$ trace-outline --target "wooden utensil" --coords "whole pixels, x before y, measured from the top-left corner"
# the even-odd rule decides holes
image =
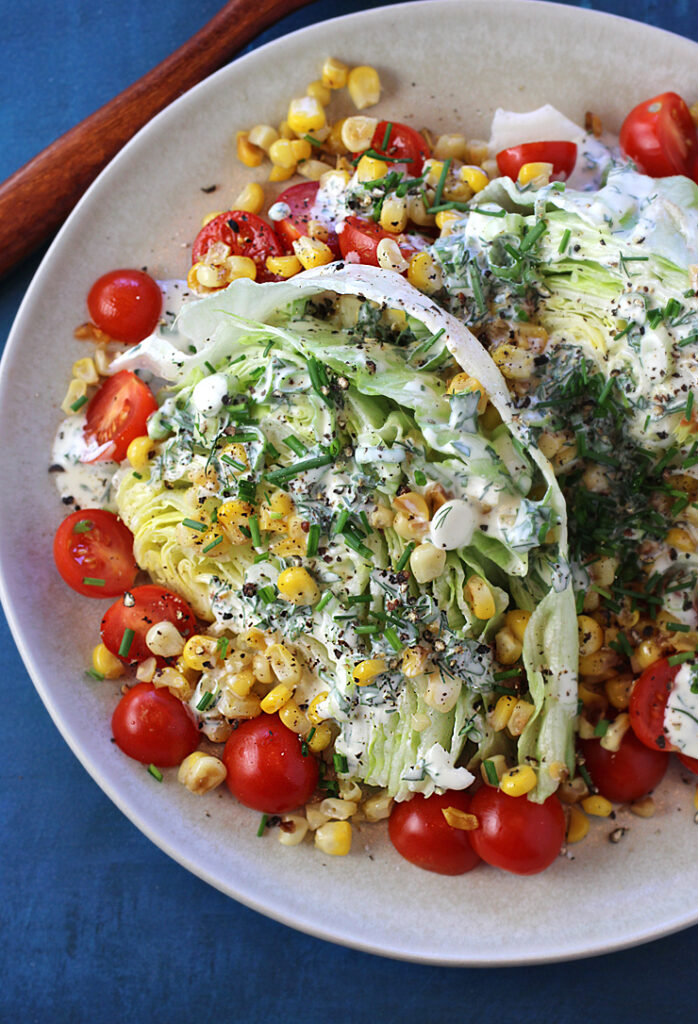
[[[229,0],[218,14],[196,34],[157,66],[93,114],[65,133],[0,185],[0,275],[4,274],[58,228],[95,177],[137,131],[169,103],[217,69],[262,31],[286,15],[306,5],[310,0]]]

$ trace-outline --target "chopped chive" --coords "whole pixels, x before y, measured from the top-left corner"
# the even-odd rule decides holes
[[[185,518],[182,522],[182,525],[194,530],[201,532],[205,532],[207,528],[206,524],[189,518]]]
[[[103,681],[105,678],[104,674],[93,668],[87,669],[85,674],[98,681]]]
[[[402,571],[406,566],[413,551],[416,546],[416,542],[412,541],[408,543],[395,566],[395,571],[398,572]]]
[[[689,391],[688,399],[687,399],[685,412],[684,416],[686,420],[690,420],[693,408],[694,402],[694,395],[693,391]]]
[[[603,407],[605,403],[609,396],[614,384],[613,378],[608,378],[603,387],[600,393],[597,401],[599,406]]]
[[[276,599],[276,591],[274,586],[270,584],[260,588],[259,587],[258,594],[265,604],[272,604]]]
[[[106,581],[101,578],[83,577],[82,581],[84,585],[89,586],[103,587],[106,585]]]
[[[453,200],[441,203],[437,206],[435,205],[428,208],[428,213],[433,214],[448,210],[455,210],[459,212],[471,211],[468,203]]]
[[[515,677],[521,675],[521,670],[522,669],[518,668],[511,669],[494,673],[493,678],[496,681],[500,681],[506,679]]]
[[[307,360],[307,367],[310,378],[312,389],[329,405],[331,404],[328,395],[329,386],[325,370],[321,363],[315,358],[311,356]]]
[[[590,589],[594,591],[608,600],[612,600],[612,594],[608,591],[601,588],[597,584],[592,584]]]
[[[433,207],[437,207],[441,202],[443,192],[452,161],[453,159],[449,158],[444,161],[441,173],[435,191]]]
[[[245,443],[258,442],[260,439],[257,434],[250,431],[241,431],[237,430],[231,439],[236,443]]]
[[[321,532],[321,527],[317,524],[312,524],[309,528],[306,552],[307,557],[312,557],[316,555],[318,551]]]
[[[252,534],[250,528],[241,524],[239,527],[240,531],[247,539],[251,539]]]
[[[308,742],[304,739],[301,743],[301,753],[302,757],[307,757],[309,752]]]
[[[610,721],[605,719],[600,719],[597,723],[594,729],[594,736],[601,737],[605,736],[607,732],[610,725]]]
[[[576,612],[578,615],[582,613],[584,604],[585,596],[583,591],[579,591],[575,596],[575,602]]]
[[[204,711],[210,706],[214,699],[213,693],[209,691],[205,691],[200,700],[196,706],[197,710]]]
[[[383,151],[387,150],[388,144],[392,132],[393,124],[389,122],[386,125],[385,132],[381,148]]]
[[[157,781],[161,783],[163,780],[163,773],[152,763],[148,765],[147,772]]]
[[[568,227],[564,232],[561,239],[557,252],[561,254],[565,252],[571,236],[571,231]]]
[[[325,608],[332,598],[333,595],[328,591],[322,597],[318,603],[315,607],[315,612],[321,611]]]
[[[688,624],[682,623],[667,622],[669,623],[665,623],[665,628],[667,631],[678,632],[689,632],[691,627]]]
[[[336,773],[345,774],[348,772],[348,763],[347,758],[344,754],[334,753],[333,756],[333,762]]]
[[[529,251],[540,239],[547,229],[545,222],[540,220],[526,233],[519,246],[519,250],[521,253]]]
[[[223,542],[223,536],[219,536],[214,540],[207,545],[202,549],[202,553],[206,553],[208,552]]]
[[[499,785],[499,779],[494,762],[488,759],[483,762],[483,765],[487,778],[490,785],[498,787]]]
[[[370,548],[363,544],[359,537],[356,534],[348,532],[345,530],[343,535],[345,543],[353,550],[362,555],[366,560],[373,560],[373,552]]]
[[[308,470],[329,465],[335,461],[333,455],[319,455],[301,461],[292,466],[279,468],[266,474],[266,479],[271,483],[276,483],[285,482]]]
[[[217,373],[215,369],[209,361],[204,361],[204,365],[209,371],[209,373],[213,374]]]
[[[256,836],[261,838],[264,834],[269,818],[268,814],[262,814]]]
[[[130,628],[125,628],[118,651],[119,657],[124,657],[128,656],[135,634],[134,630]]]
[[[504,218],[507,214],[507,210],[501,210],[493,211],[478,207],[470,207],[470,212],[474,212],[482,215],[499,218]]]
[[[630,321],[623,330],[613,336],[613,340],[617,341],[621,339],[632,330],[635,325],[634,321]]]
[[[584,764],[578,764],[578,770],[579,774],[582,778],[590,791],[593,792],[595,791],[595,787],[590,775]]]
[[[356,633],[359,635],[374,635],[379,632],[380,626],[377,622],[372,624],[360,625],[355,628]]]
[[[320,148],[322,148],[323,143],[309,134],[306,134],[302,137],[307,141],[313,146]]]
[[[334,527],[333,533],[338,534],[342,533],[349,519],[349,512],[345,507],[339,511]]]
[[[268,551],[266,552],[259,553],[255,555],[253,560],[253,564],[258,564],[262,562],[268,561],[270,556]]]
[[[384,636],[392,648],[397,652],[402,651],[404,646],[400,640],[396,631],[392,626],[388,626],[384,632]]]
[[[226,659],[229,643],[230,642],[228,637],[219,637],[217,641],[217,652],[222,660]]]
[[[303,455],[307,453],[307,448],[298,438],[293,435],[290,435],[283,440],[283,443],[298,456]]]
[[[252,515],[249,519],[249,526],[251,539],[254,547],[258,547],[262,544],[258,515]]]
[[[312,741],[316,731],[316,727],[314,725],[309,732],[307,738],[308,742]]]
[[[362,594],[360,595],[350,595],[347,599],[347,604],[350,606],[357,604],[369,603],[373,600],[370,594]]]
[[[698,333],[695,332],[683,339],[678,343],[678,347],[683,348],[690,344],[698,342]]]
[[[244,471],[248,468],[245,464],[238,461],[226,454],[225,454],[220,457],[221,461],[241,471]]]
[[[668,664],[672,667],[693,659],[697,656],[695,651],[687,651],[685,652],[681,652],[668,658]]]
[[[419,486],[425,486],[427,482],[427,478],[423,471],[419,470],[415,470],[414,475],[415,483]]]
[[[240,362],[245,360],[246,358],[245,354],[242,354],[229,362],[229,366],[231,366],[235,365]],[[193,350],[196,351],[195,347]]]
[[[471,286],[479,313],[483,314],[487,311],[487,307],[483,291],[479,268],[476,262],[472,261],[469,266],[469,276]]]
[[[253,480],[240,479],[238,483],[238,495],[239,499],[251,504],[255,501],[256,493],[256,486]]]
[[[142,479],[142,474],[139,473],[135,471],[133,471],[132,476],[137,479],[140,480]]]
[[[77,399],[70,405],[70,409],[76,413],[88,400],[86,395],[82,395]]]
[[[94,527],[94,523],[90,520],[86,519],[82,519],[75,523],[72,530],[73,533],[80,534],[85,533],[91,531]]]

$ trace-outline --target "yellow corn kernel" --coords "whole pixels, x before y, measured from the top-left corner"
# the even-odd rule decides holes
[[[409,491],[395,497],[393,501],[393,508],[411,517],[425,520],[429,520],[429,508],[425,498],[421,493]]]
[[[308,270],[331,263],[334,259],[331,249],[324,243],[306,236],[303,236],[293,242],[294,253],[302,265],[304,269]]]
[[[201,267],[205,265],[200,262],[197,262],[192,265],[187,273],[187,277],[186,279],[189,290],[199,294],[206,293],[202,291],[203,286],[201,286],[198,280],[198,272]]]
[[[580,656],[579,661],[579,671],[580,675],[588,677],[595,681],[601,681],[615,674],[614,669],[618,661],[618,656],[615,651],[602,648],[601,650],[593,654],[589,655]]]
[[[309,749],[314,753],[319,753],[327,748],[331,743],[333,738],[332,727],[328,721],[322,721],[317,726],[313,726],[315,731],[309,734],[307,741]]]
[[[145,638],[146,645],[153,655],[165,658],[176,657],[182,654],[185,641],[181,634],[173,623],[168,620],[162,620],[151,625],[147,631]]]
[[[85,380],[76,379],[72,379],[69,385],[64,399],[61,405],[62,411],[68,416],[73,414],[86,403],[80,401],[86,396],[87,386]],[[74,404],[77,408],[73,408]]]
[[[290,101],[287,117],[288,127],[299,136],[312,132],[325,126],[326,122],[326,115],[323,105],[316,97],[310,96],[295,98]]]
[[[228,684],[230,689],[236,696],[245,697],[249,695],[257,681],[252,668],[245,668],[236,674],[230,683]]]
[[[260,705],[263,712],[272,714],[280,710],[293,696],[293,688],[281,683],[276,686],[261,700]]]
[[[499,782],[507,771],[507,766],[506,759],[502,754],[497,754],[486,759],[487,764],[489,764],[497,779],[496,787],[498,787]],[[493,789],[496,785],[491,781],[484,761],[483,761],[480,767],[481,777],[484,783]]]
[[[673,528],[668,531],[666,538],[666,543],[671,547],[684,552],[696,552],[696,546],[690,534],[685,529],[679,528]]]
[[[517,639],[523,644],[526,629],[532,613],[530,611],[521,609],[514,609],[507,612],[505,619],[507,625]]]
[[[266,653],[277,679],[288,686],[295,686],[300,682],[302,671],[301,663],[296,655],[283,644],[275,643],[268,647]]]
[[[312,148],[311,144],[306,138],[290,140],[290,146],[296,163],[300,163],[309,159],[312,152]]]
[[[264,191],[261,185],[255,182],[249,182],[238,195],[233,204],[233,209],[245,212],[256,214],[260,213],[264,206],[265,200]]]
[[[308,822],[306,818],[301,815],[283,814],[279,829],[278,839],[281,844],[287,846],[297,846],[302,842],[308,831]]]
[[[517,180],[520,185],[525,185],[533,183],[538,184],[548,184],[553,171],[553,164],[545,162],[531,162],[522,165],[519,171]]]
[[[484,413],[487,406],[488,397],[484,387],[477,379],[465,373],[458,373],[449,383],[447,389],[447,394],[457,394],[463,392],[467,392],[472,393],[477,391],[481,394],[477,404],[477,411],[480,415]]]
[[[504,665],[512,665],[520,659],[522,652],[522,642],[514,634],[510,628],[506,626],[496,632],[495,639],[495,644],[497,660]]]
[[[352,815],[356,813],[358,806],[355,801],[343,798],[332,797],[323,799],[320,803],[320,811],[329,818],[334,820],[343,821],[348,820]]]
[[[535,711],[535,705],[529,702],[522,700],[517,700],[508,720],[507,727],[510,735],[515,736],[521,735]]]
[[[633,687],[634,679],[632,675],[627,674],[615,676],[605,682],[604,686],[607,697],[611,706],[619,710],[625,710],[629,705],[630,695]]]
[[[641,642],[635,650],[631,662],[632,671],[643,671],[662,657],[662,649],[654,640],[646,640]]]
[[[424,700],[427,705],[444,714],[452,710],[459,698],[463,684],[460,679],[445,677],[439,670],[429,674],[427,685],[424,696]]]
[[[252,669],[257,680],[266,685],[273,683],[275,679],[270,660],[267,656],[266,651],[262,652],[258,652],[253,655]]]
[[[212,790],[221,784],[226,778],[227,770],[224,764],[219,758],[201,751],[195,751],[181,762],[177,775],[178,782],[184,785],[189,791],[198,795],[202,795]]]
[[[489,620],[494,616],[496,609],[494,598],[491,590],[484,578],[476,575],[470,577],[465,586],[465,593],[475,616],[480,619],[485,620]]]
[[[411,648],[406,648],[403,654],[401,665],[401,670],[403,674],[409,678],[413,678],[425,672],[429,656],[429,651],[424,647],[420,646],[416,646]]]
[[[404,232],[407,226],[408,219],[407,210],[407,204],[404,198],[393,195],[386,198],[382,204],[379,223],[383,229],[395,234]],[[362,160],[367,160],[367,157],[363,157]]]
[[[248,503],[236,499],[232,499],[221,504],[218,509],[217,518],[217,523],[228,540],[235,545],[245,544],[250,539],[241,531],[240,526],[249,527],[249,518],[253,512],[252,506]]]
[[[200,223],[201,229],[210,223],[225,211],[218,210],[217,211],[213,211],[205,215],[202,219]]]
[[[155,657],[152,656],[147,658],[143,661],[139,662],[136,668],[136,677],[139,682],[152,682],[154,676],[157,669],[157,662]],[[179,663],[182,660],[178,658],[175,666],[179,670],[181,670]],[[182,672],[186,675],[188,673]]]
[[[295,168],[298,161],[295,156],[293,148],[292,140],[284,139],[279,139],[271,145],[269,152],[269,156],[273,164],[278,167],[285,169]]]
[[[583,656],[594,654],[603,646],[604,640],[604,631],[598,622],[586,614],[577,616],[579,640],[579,653]]]
[[[374,529],[383,530],[387,529],[392,526],[396,514],[390,509],[382,505],[377,505],[369,514],[369,523]]]
[[[271,146],[279,137],[279,133],[272,126],[264,124],[258,124],[249,130],[248,135],[248,142],[268,153]]]
[[[292,139],[297,136],[290,127],[288,121],[284,120],[279,124],[278,129],[278,134],[280,138],[285,139]]]
[[[289,278],[302,271],[302,265],[296,256],[287,256],[273,257],[271,256],[266,258],[266,267],[269,272],[285,279]]]
[[[225,283],[231,283],[232,281],[244,278],[255,280],[257,275],[257,267],[254,261],[249,257],[233,255],[225,260],[224,268],[225,274]]]
[[[387,662],[383,659],[367,659],[358,663],[353,670],[353,678],[357,686],[368,685],[375,677],[386,671],[387,667]]]
[[[236,133],[236,146],[238,159],[246,166],[251,167],[255,167],[260,165],[264,158],[264,151],[258,146],[252,144],[249,140],[249,132],[240,131]]]
[[[387,819],[390,815],[393,805],[393,800],[387,791],[383,791],[368,798],[364,803],[362,808],[367,821],[374,822]]]
[[[408,194],[407,199],[408,218],[415,224],[419,226],[433,226],[435,223],[435,215],[428,212],[427,207],[422,196],[415,194]]]
[[[529,380],[533,373],[535,365],[535,357],[533,353],[509,343],[504,343],[497,346],[490,354],[505,378],[518,381]]]
[[[281,597],[290,602],[300,606],[312,605],[316,604],[320,597],[320,592],[312,576],[302,567],[295,566],[283,570],[278,577],[277,584]]]
[[[344,856],[350,853],[352,836],[352,825],[347,821],[328,821],[317,829],[314,834],[314,844],[323,853],[334,856]]]
[[[443,161],[436,160],[432,158],[428,158],[424,163],[422,172],[425,178],[426,184],[435,188],[439,182],[443,173],[444,165]]]
[[[201,634],[195,634],[187,640],[182,651],[181,659],[186,668],[197,672],[213,668],[217,653],[217,642],[215,638]]]
[[[183,701],[189,701],[194,693],[194,686],[186,676],[173,667],[165,666],[154,673],[152,680],[153,685],[157,688],[167,688],[172,695]]]
[[[222,692],[217,705],[217,709],[224,717],[232,719],[251,719],[259,716],[262,712],[260,698],[253,692],[244,697],[237,696],[231,689],[225,687]]]
[[[346,149],[351,153],[362,152],[371,146],[372,139],[378,124],[377,119],[364,116],[355,116],[344,119],[341,128],[341,140]]]
[[[263,631],[255,627],[250,627],[246,632],[239,637],[237,642],[244,650],[251,651],[264,651],[266,648],[266,639]]]
[[[397,242],[391,238],[382,238],[379,242],[376,249],[376,256],[379,266],[386,270],[390,270],[397,273],[402,273],[408,268],[408,264],[403,255]]]
[[[449,826],[456,829],[466,831],[472,831],[479,827],[479,823],[476,816],[463,811],[457,808],[448,806],[450,807],[442,808],[442,813]]]
[[[359,182],[364,183],[372,181],[384,177],[385,173],[385,163],[370,156],[362,156],[357,165],[355,173]]]
[[[262,504],[259,511],[260,525],[261,529],[269,532],[286,533],[288,518],[294,509],[293,501],[286,492],[275,492],[269,501]]]
[[[407,276],[409,283],[426,294],[430,294],[442,287],[442,276],[441,269],[427,252],[420,252],[414,255],[409,262]]]
[[[368,66],[357,66],[350,71],[347,78],[347,88],[352,101],[358,110],[362,110],[378,103],[380,98],[381,85],[378,73],[375,68]]]
[[[533,790],[537,783],[537,777],[533,768],[528,765],[518,765],[505,773],[500,780],[500,789],[509,796],[516,797],[521,797]]]
[[[306,95],[316,100],[324,107],[330,104],[331,98],[331,92],[329,87],[325,85],[323,81],[319,80],[315,80],[309,84],[306,90]]]
[[[566,764],[561,761],[554,761],[548,765],[548,773],[553,781],[560,783],[566,782],[569,777],[569,770]]]
[[[502,731],[507,725],[517,702],[516,696],[501,696],[498,700],[496,705],[489,717],[490,724],[495,732]]]
[[[462,182],[466,183],[472,190],[474,194],[482,191],[489,182],[489,177],[479,166],[467,165],[460,168],[459,172],[459,176]]]
[[[613,753],[617,752],[626,733],[630,727],[630,719],[628,713],[621,713],[611,722],[600,742],[603,748]]]
[[[127,459],[135,471],[139,472],[143,472],[147,470],[149,466],[149,461],[155,453],[155,442],[145,434],[132,440],[128,446],[127,451]]]
[[[572,805],[569,811],[569,821],[567,829],[567,842],[571,844],[581,841],[588,833],[590,827],[588,818],[578,806]]]
[[[581,805],[585,812],[590,815],[600,817],[608,817],[611,813],[613,809],[611,802],[601,795],[597,794],[589,796],[581,800]]]
[[[295,166],[284,168],[275,165],[271,167],[268,178],[269,182],[283,182],[294,176],[295,171]]]
[[[453,232],[455,226],[462,218],[462,214],[452,210],[445,210],[436,214],[436,224],[440,231],[440,237],[444,238],[450,236]]]
[[[333,57],[329,57],[325,59],[322,68],[321,77],[322,83],[326,88],[334,90],[346,87],[349,70],[348,66],[339,60]]]
[[[442,134],[436,141],[433,147],[433,154],[439,160],[453,159],[462,160],[466,158],[467,152],[467,142],[464,136],[460,134]]]
[[[94,670],[107,679],[116,679],[123,675],[124,670],[124,666],[120,659],[106,648],[105,644],[101,643],[94,647],[92,654],[92,663]]]
[[[319,712],[318,707],[329,696],[328,691],[323,691],[317,695],[316,695],[310,703],[307,710],[307,718],[312,725],[318,725],[326,719]]]
[[[83,381],[88,385],[97,383],[99,378],[94,360],[89,357],[84,357],[76,361],[72,367],[72,376],[77,379]]]
[[[279,717],[283,724],[292,731],[300,735],[305,735],[309,732],[310,726],[307,717],[292,698],[279,710]]]
[[[298,165],[297,170],[299,174],[309,180],[315,181],[319,181],[327,174],[333,172],[332,166],[327,162],[315,159],[307,159]]]
[[[653,798],[650,796],[646,796],[637,800],[630,804],[630,811],[638,817],[649,818],[653,816],[656,812],[656,805]]]

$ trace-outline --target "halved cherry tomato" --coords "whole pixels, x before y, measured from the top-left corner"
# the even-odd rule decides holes
[[[681,753],[677,754],[679,760],[682,764],[685,767],[694,774],[698,774],[698,759],[689,756]]]
[[[262,714],[257,717],[240,723],[226,743],[222,757],[227,770],[226,784],[235,797],[244,805],[265,813],[279,814],[288,812],[308,801],[316,788],[319,776],[317,759],[303,747],[301,737],[286,727],[276,714]]]
[[[541,162],[553,164],[552,178],[556,180],[566,180],[573,171],[577,157],[577,147],[575,143],[566,141],[544,141],[523,144],[505,149],[496,154],[496,159],[500,173],[516,181],[522,166],[528,163],[536,163]]]
[[[666,752],[672,750],[672,745],[668,742],[664,729],[664,718],[667,702],[674,684],[674,680],[679,670],[679,666],[670,666],[666,658],[662,658],[644,670],[633,686],[628,710],[633,731],[640,741],[650,748]]]
[[[379,226],[376,222],[351,216],[346,218],[343,229],[339,235],[339,244],[342,255],[346,258],[352,253],[356,253],[359,257],[359,262],[366,265],[379,266],[377,255],[377,248],[380,241],[385,238],[391,238],[397,241],[397,237]],[[404,258],[408,260],[419,250],[408,241],[397,242]]]
[[[474,851],[468,838],[471,833],[450,826],[442,811],[450,806],[467,813],[470,809],[470,796],[461,791],[448,791],[440,795],[435,794],[427,798],[420,794],[407,801],[395,804],[389,818],[389,835],[393,845],[400,855],[420,868],[445,875],[460,875],[473,869],[479,862],[479,857]]]
[[[407,125],[396,122],[380,121],[375,129],[371,144],[371,148],[382,155],[389,157],[396,163],[406,163],[408,177],[418,177],[422,170],[424,162],[431,156],[430,150],[424,138],[419,132]]]
[[[153,583],[134,587],[106,611],[101,626],[101,635],[105,646],[127,664],[142,661],[153,655],[146,643],[146,636],[152,625],[164,621],[171,622],[185,639],[196,632],[196,619],[188,604],[176,594]],[[123,640],[129,649],[123,654],[119,653]],[[128,637],[127,630],[131,630],[133,634],[129,644]]]
[[[85,463],[106,460],[121,461],[125,458],[129,444],[134,439],[145,434],[148,417],[159,408],[150,388],[131,371],[123,370],[106,379],[87,405],[84,436],[88,449],[82,459]]]
[[[64,580],[72,589],[86,596],[98,598],[116,596],[133,584],[139,568],[133,556],[133,536],[123,522],[111,512],[101,509],[87,509],[74,512],[61,523],[54,537],[53,552],[57,569]]]
[[[152,684],[143,682],[130,689],[121,699],[112,716],[112,730],[117,746],[128,756],[142,763],[165,767],[176,766],[198,747],[200,737],[194,718],[185,705],[164,688],[156,689]]]
[[[162,308],[163,296],[155,280],[142,270],[122,269],[109,272],[101,277],[92,285],[87,298],[88,310],[95,325],[116,340],[129,344],[137,343],[152,333],[159,319]]]
[[[319,182],[308,181],[292,186],[279,195],[277,202],[288,206],[290,211],[289,216],[276,223],[276,232],[286,246],[288,250],[292,251],[292,243],[302,236],[308,235],[308,227],[319,186]],[[340,255],[339,240],[335,231],[330,229],[327,244],[338,259]]]
[[[667,92],[647,100],[635,107],[626,117],[621,128],[620,143],[623,152],[636,163],[640,171],[654,177],[682,174],[698,181],[698,134],[687,104],[679,95],[673,92]]]
[[[266,268],[266,257],[283,255],[284,249],[275,232],[268,224],[255,214],[233,210],[221,213],[200,230],[193,244],[192,251],[192,263],[196,263],[204,259],[211,245],[220,242],[228,246],[232,254],[251,258],[257,266],[256,281],[267,281],[277,279]]]
[[[669,759],[668,754],[652,749],[641,742],[632,730],[628,730],[623,737],[618,752],[612,752],[605,749],[597,739],[583,740],[579,745],[585,759],[586,767],[595,785],[603,796],[614,802],[631,802],[644,796],[658,785],[665,773]]]
[[[479,827],[469,834],[471,843],[476,853],[488,864],[519,875],[531,875],[545,870],[559,854],[565,835],[565,816],[556,794],[549,797],[542,804],[534,803],[525,796],[512,797],[493,787],[483,786],[472,798],[471,811],[478,819]]]

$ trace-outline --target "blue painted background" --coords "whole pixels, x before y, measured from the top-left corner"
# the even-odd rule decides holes
[[[35,694],[3,620],[0,626],[0,667],[4,700],[0,723],[0,1022],[178,1023],[231,1018],[245,1024],[270,1021],[399,1022],[407,1024],[465,1021],[553,1024],[576,1022],[696,1020],[693,944],[698,942],[698,928],[630,951],[570,964],[493,970],[446,969],[397,963],[336,947],[292,931],[236,904],[183,870],[148,841],[110,803],[72,755]],[[221,0],[160,0],[156,3],[34,0],[17,3],[2,0],[2,57],[0,76],[0,180],[171,52],[216,12]],[[697,0],[584,0],[578,5],[621,14],[698,39]],[[39,261],[38,255],[0,283],[0,342],[5,339],[24,292]],[[260,43],[307,24],[379,4],[320,0],[267,32]],[[583,904],[560,912],[584,914]],[[615,911],[608,907],[609,928]]]

